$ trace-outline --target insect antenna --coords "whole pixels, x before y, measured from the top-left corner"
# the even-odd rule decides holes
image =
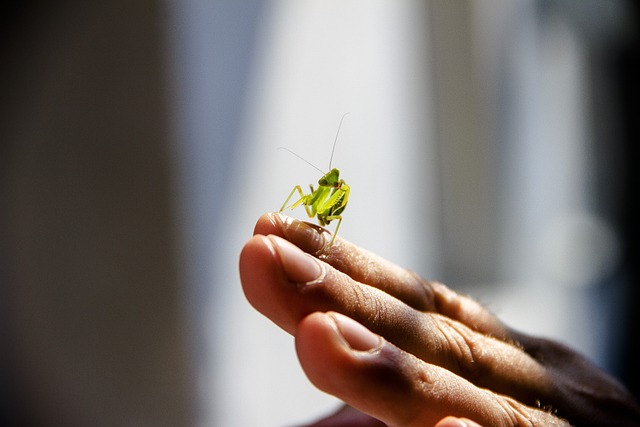
[[[330,172],[332,165],[332,161],[340,130],[344,119],[349,113],[350,112],[346,112],[342,117],[339,124],[334,141],[332,149],[331,154],[329,165],[329,169],[328,169]]]
[[[287,151],[300,159],[320,172],[320,173],[324,174],[327,173],[323,171],[319,168],[304,158],[293,151],[285,147],[279,147],[277,148],[283,150]]]

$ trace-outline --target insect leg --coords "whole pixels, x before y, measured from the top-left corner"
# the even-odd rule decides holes
[[[287,198],[278,212],[282,212],[284,210],[289,207],[293,209],[294,208],[298,206],[304,200],[305,196],[300,186],[296,185],[292,190]],[[297,202],[290,206],[287,206],[287,204],[297,189],[301,197]]]
[[[330,250],[338,233],[342,220],[342,216],[338,215],[332,215],[334,216],[330,216],[326,217],[327,221],[338,220],[338,222],[335,229],[331,240],[329,246],[327,250]]]

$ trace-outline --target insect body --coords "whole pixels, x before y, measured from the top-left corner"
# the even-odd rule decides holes
[[[330,249],[335,239],[342,221],[342,214],[348,202],[350,191],[350,187],[346,184],[344,180],[339,178],[339,169],[333,168],[318,181],[318,188],[314,189],[313,185],[310,185],[311,193],[304,194],[301,187],[296,184],[280,209],[280,212],[287,208],[287,204],[296,191],[300,194],[300,199],[289,207],[293,209],[302,204],[310,218],[317,216],[318,221],[321,226],[328,225],[332,220],[337,220],[338,222],[329,246]]]
[[[342,213],[345,209],[347,205],[350,192],[350,188],[340,176],[340,171],[336,168],[331,168],[331,163],[337,139],[345,114],[342,118],[340,122],[334,143],[329,166],[330,171],[324,174],[319,180],[317,190],[310,184],[310,194],[305,194],[299,185],[295,186],[283,204],[279,211],[280,212],[288,208],[294,209],[300,205],[304,206],[306,213],[310,218],[317,217],[318,223],[322,226],[327,226],[332,220],[337,220],[338,222],[329,245],[329,250],[333,244],[342,221]],[[287,205],[289,201],[296,191],[300,194],[300,199],[288,207]]]

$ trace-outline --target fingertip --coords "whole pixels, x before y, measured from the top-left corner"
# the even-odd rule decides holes
[[[310,284],[319,282],[324,275],[324,269],[323,265],[319,260],[304,252],[301,249],[285,239],[272,235],[267,236],[278,255],[283,270],[290,281],[294,283],[299,283]]]
[[[301,320],[297,327],[295,337],[295,348],[301,365],[308,378],[315,386],[324,391],[331,393],[335,387],[333,375],[336,371],[336,356],[342,351],[336,324],[324,313],[316,312],[310,314]]]
[[[316,256],[324,255],[329,240],[327,236],[330,233],[324,228],[314,224],[287,216],[279,212],[270,212],[262,215],[258,220],[254,228],[254,235],[275,235],[291,242],[306,252]]]
[[[314,312],[303,318],[298,326],[296,336],[296,347],[302,357],[310,356],[309,361],[314,362],[317,355],[324,353],[328,356],[339,357],[343,355],[347,357],[356,356],[360,353],[374,353],[384,345],[384,339],[349,317],[336,312]],[[324,356],[322,361],[328,360]]]
[[[301,305],[294,288],[290,286],[289,282],[284,273],[273,243],[267,236],[255,235],[246,243],[241,252],[239,270],[242,288],[248,302],[258,311],[289,333],[293,333],[301,314],[299,313]]]
[[[314,312],[303,318],[298,325],[295,338],[296,344],[296,350],[300,357],[302,363],[310,362],[311,363],[315,362],[315,356],[324,353],[330,352],[335,353],[336,347],[341,346],[340,338],[336,323],[333,320],[327,313],[319,312]]]
[[[254,230],[254,235],[264,235],[264,236],[272,234],[280,237],[284,237],[282,229],[283,215],[279,213],[275,212],[268,212],[261,215],[256,223]]]
[[[239,272],[243,291],[248,301],[257,309],[262,312],[260,308],[262,303],[267,297],[268,287],[262,285],[266,280],[277,275],[277,265],[274,261],[275,257],[275,250],[272,243],[267,237],[261,235],[257,235],[249,239],[242,249],[239,258]]]
[[[450,416],[443,419],[437,423],[434,427],[483,427],[479,424],[478,424],[473,421],[466,418],[459,418]]]
[[[337,329],[341,337],[343,338],[350,348],[356,351],[369,352],[373,352],[381,348],[384,342],[382,337],[372,332],[361,324],[347,316],[337,313],[329,313],[329,316],[333,319],[337,326]]]
[[[305,317],[298,326],[296,334],[296,349],[301,366],[309,379],[317,388],[338,398],[350,406],[374,418],[394,425],[405,416],[407,391],[410,387],[397,363],[401,363],[402,356],[394,351],[395,347],[385,346],[381,337],[372,338],[369,334],[375,335],[359,324],[345,316],[333,312],[327,313],[316,312]]]
[[[240,272],[241,276],[252,272],[256,264],[259,266],[270,259],[273,259],[275,253],[275,249],[267,237],[262,235],[257,235],[250,238],[245,244],[240,252],[239,263]]]

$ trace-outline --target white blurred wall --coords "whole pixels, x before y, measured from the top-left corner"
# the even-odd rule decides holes
[[[182,110],[178,127],[183,163],[184,223],[189,232],[184,244],[204,252],[190,255],[202,262],[188,264],[199,296],[201,315],[206,352],[202,368],[203,425],[239,426],[254,425],[289,425],[318,417],[338,404],[309,385],[295,358],[291,338],[251,309],[241,293],[237,270],[238,255],[260,214],[278,209],[294,185],[316,183],[320,173],[278,146],[286,147],[326,170],[340,117],[349,112],[343,123],[333,161],[353,190],[340,235],[429,276],[437,273],[437,211],[427,207],[436,205],[435,155],[431,143],[425,24],[427,15],[420,2],[402,1],[351,2],[270,2],[261,11],[256,28],[244,27],[246,32],[256,31],[252,47],[244,45],[247,35],[238,32],[238,22],[219,17],[216,12],[229,16],[244,13],[243,6],[220,1],[209,9],[196,2],[173,11],[181,16],[176,58],[199,51],[202,55],[188,58],[193,68],[179,66],[175,75],[188,94],[177,92]],[[226,106],[214,120],[207,120],[209,104]],[[249,79],[244,68],[248,47],[252,53]],[[201,90],[213,84],[208,102]],[[220,121],[225,117],[235,123],[235,129]],[[210,148],[226,144],[233,147],[229,150]],[[223,80],[209,84],[212,75]],[[238,49],[224,45],[217,36]],[[303,211],[292,213],[303,218]]]

